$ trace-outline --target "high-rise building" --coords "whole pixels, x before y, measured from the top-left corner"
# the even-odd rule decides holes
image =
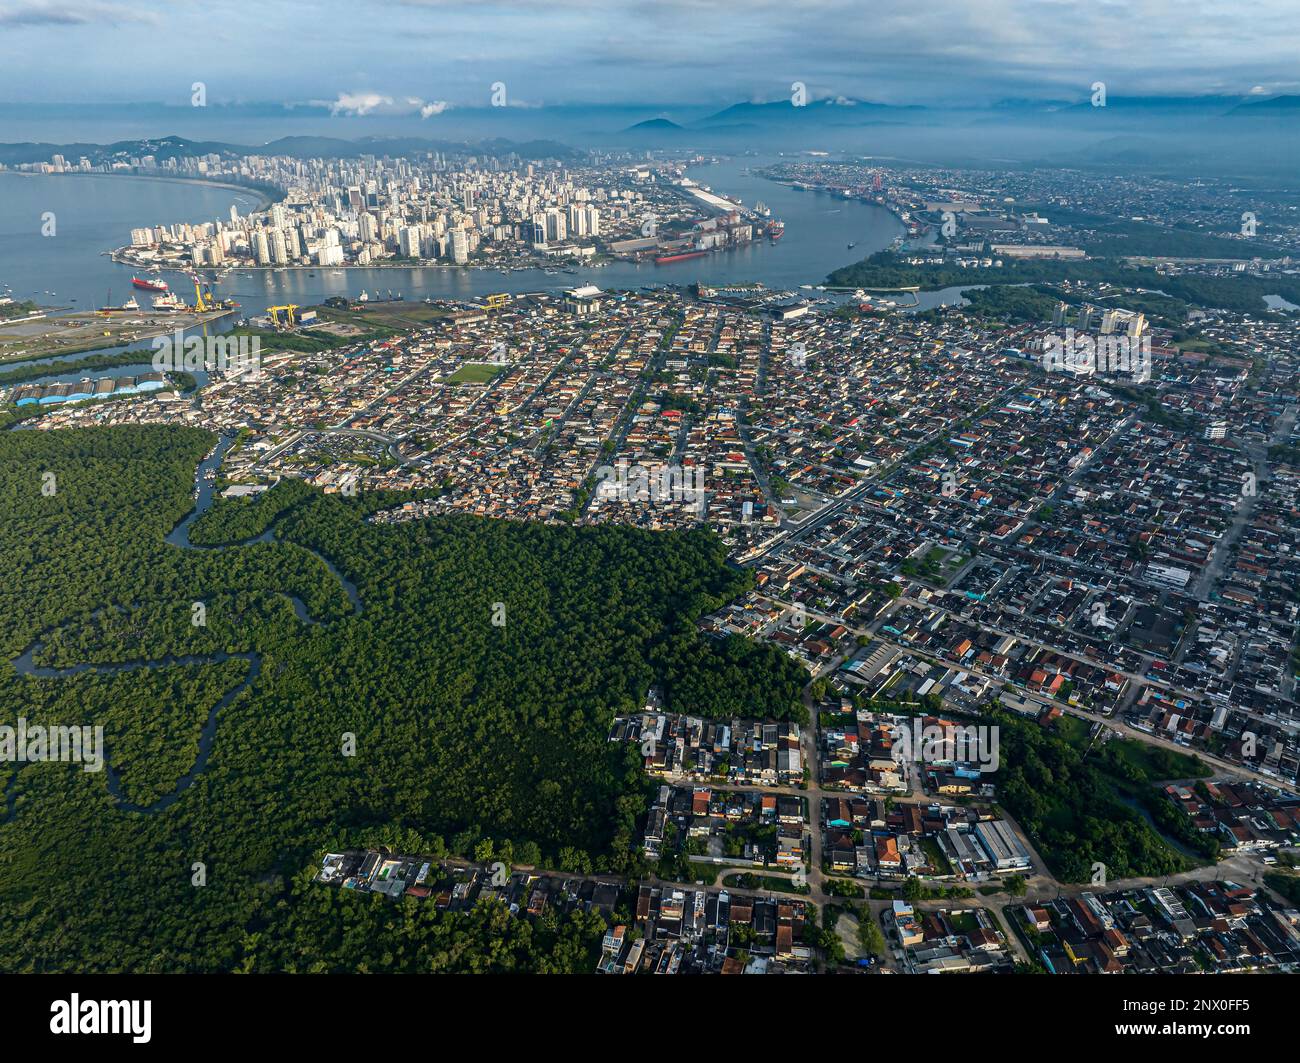
[[[1146,320],[1143,314],[1128,310],[1117,308],[1110,308],[1104,312],[1101,323],[1100,332],[1104,335],[1111,335],[1121,331],[1131,338],[1139,338],[1146,329]]]
[[[535,247],[544,247],[547,243],[547,229],[545,213],[540,212],[533,215],[530,221],[525,224],[525,239]]]
[[[469,243],[467,233],[462,228],[455,228],[449,231],[449,256],[454,264],[465,264],[468,259]]]
[[[411,258],[419,258],[421,251],[420,229],[416,226],[406,226],[399,231],[398,242],[398,248],[401,256]]]
[[[546,243],[552,243],[562,242],[568,237],[566,216],[559,208],[551,207],[544,212],[546,231]]]

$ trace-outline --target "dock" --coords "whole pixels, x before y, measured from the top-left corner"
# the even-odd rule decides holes
[[[119,347],[173,332],[179,329],[191,329],[221,320],[239,312],[236,308],[199,313],[180,311],[115,311],[105,314],[98,311],[81,311],[59,315],[0,322],[0,363],[10,362]]]

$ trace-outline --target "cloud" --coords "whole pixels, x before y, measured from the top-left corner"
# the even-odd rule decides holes
[[[16,28],[55,27],[67,27],[97,24],[103,25],[158,24],[159,20],[155,13],[91,0],[74,0],[74,2],[46,2],[19,4],[0,4],[0,26]]]
[[[416,96],[409,96],[399,99],[375,92],[356,92],[352,93],[340,93],[335,101],[312,101],[315,105],[328,107],[332,116],[358,117],[371,115],[398,116],[417,114],[423,119],[441,114],[451,106],[445,101],[426,101]]]
[[[331,115],[345,115],[354,116],[370,114],[381,108],[391,108],[393,104],[392,98],[373,93],[345,93],[339,95],[336,101],[330,105]]]
[[[158,55],[187,54],[218,25],[247,38],[238,47],[193,53],[221,70],[209,85],[237,85],[243,97],[328,99],[323,106],[341,115],[444,114],[448,100],[468,109],[486,106],[492,83],[508,83],[510,102],[545,99],[547,106],[596,102],[719,107],[744,99],[771,100],[787,95],[792,81],[805,82],[813,97],[894,103],[978,103],[1005,98],[1086,99],[1093,81],[1104,80],[1114,96],[1244,93],[1261,84],[1273,92],[1296,91],[1300,42],[1300,6],[1293,0],[1253,0],[1248,18],[1234,0],[932,0],[921,6],[910,0],[752,0],[623,0],[573,0],[557,7],[552,0],[280,0],[250,12],[239,0],[210,0],[205,4],[139,0],[0,0],[0,28],[41,27],[32,33],[78,33],[66,77],[47,79],[48,56],[37,49],[14,49],[0,68],[0,98],[59,95],[65,101],[113,91],[147,99],[158,95]],[[78,26],[157,20],[157,32],[85,34]],[[285,49],[281,43],[311,25],[312,49]],[[320,62],[320,55],[355,56],[356,67]],[[335,95],[338,82],[385,89]],[[361,52],[356,49],[357,24],[374,28]]]

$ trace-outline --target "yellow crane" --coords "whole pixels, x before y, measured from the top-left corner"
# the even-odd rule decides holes
[[[192,308],[194,312],[203,313],[219,310],[228,310],[238,308],[239,304],[229,299],[218,299],[214,294],[210,285],[204,284],[197,274],[189,274],[194,285],[195,295],[195,302]]]
[[[284,312],[284,327],[291,328],[296,324],[296,313],[300,307],[296,304],[285,304],[287,305],[271,306],[267,308],[267,312],[273,325],[277,327],[281,326],[279,314]]]
[[[221,305],[214,295],[210,286],[204,285],[197,274],[192,274],[191,279],[194,285],[195,297],[194,311],[200,313],[209,312],[218,309]]]

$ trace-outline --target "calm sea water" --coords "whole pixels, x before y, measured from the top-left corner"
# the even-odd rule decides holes
[[[130,228],[165,222],[212,220],[228,216],[232,203],[245,213],[261,202],[257,194],[196,183],[105,175],[29,175],[0,172],[0,292],[8,288],[15,299],[31,298],[45,305],[69,306],[80,309],[102,305],[111,289],[114,303],[122,303],[131,293],[131,268],[112,263],[100,253],[130,242]],[[55,235],[42,236],[43,214],[54,214]]]

